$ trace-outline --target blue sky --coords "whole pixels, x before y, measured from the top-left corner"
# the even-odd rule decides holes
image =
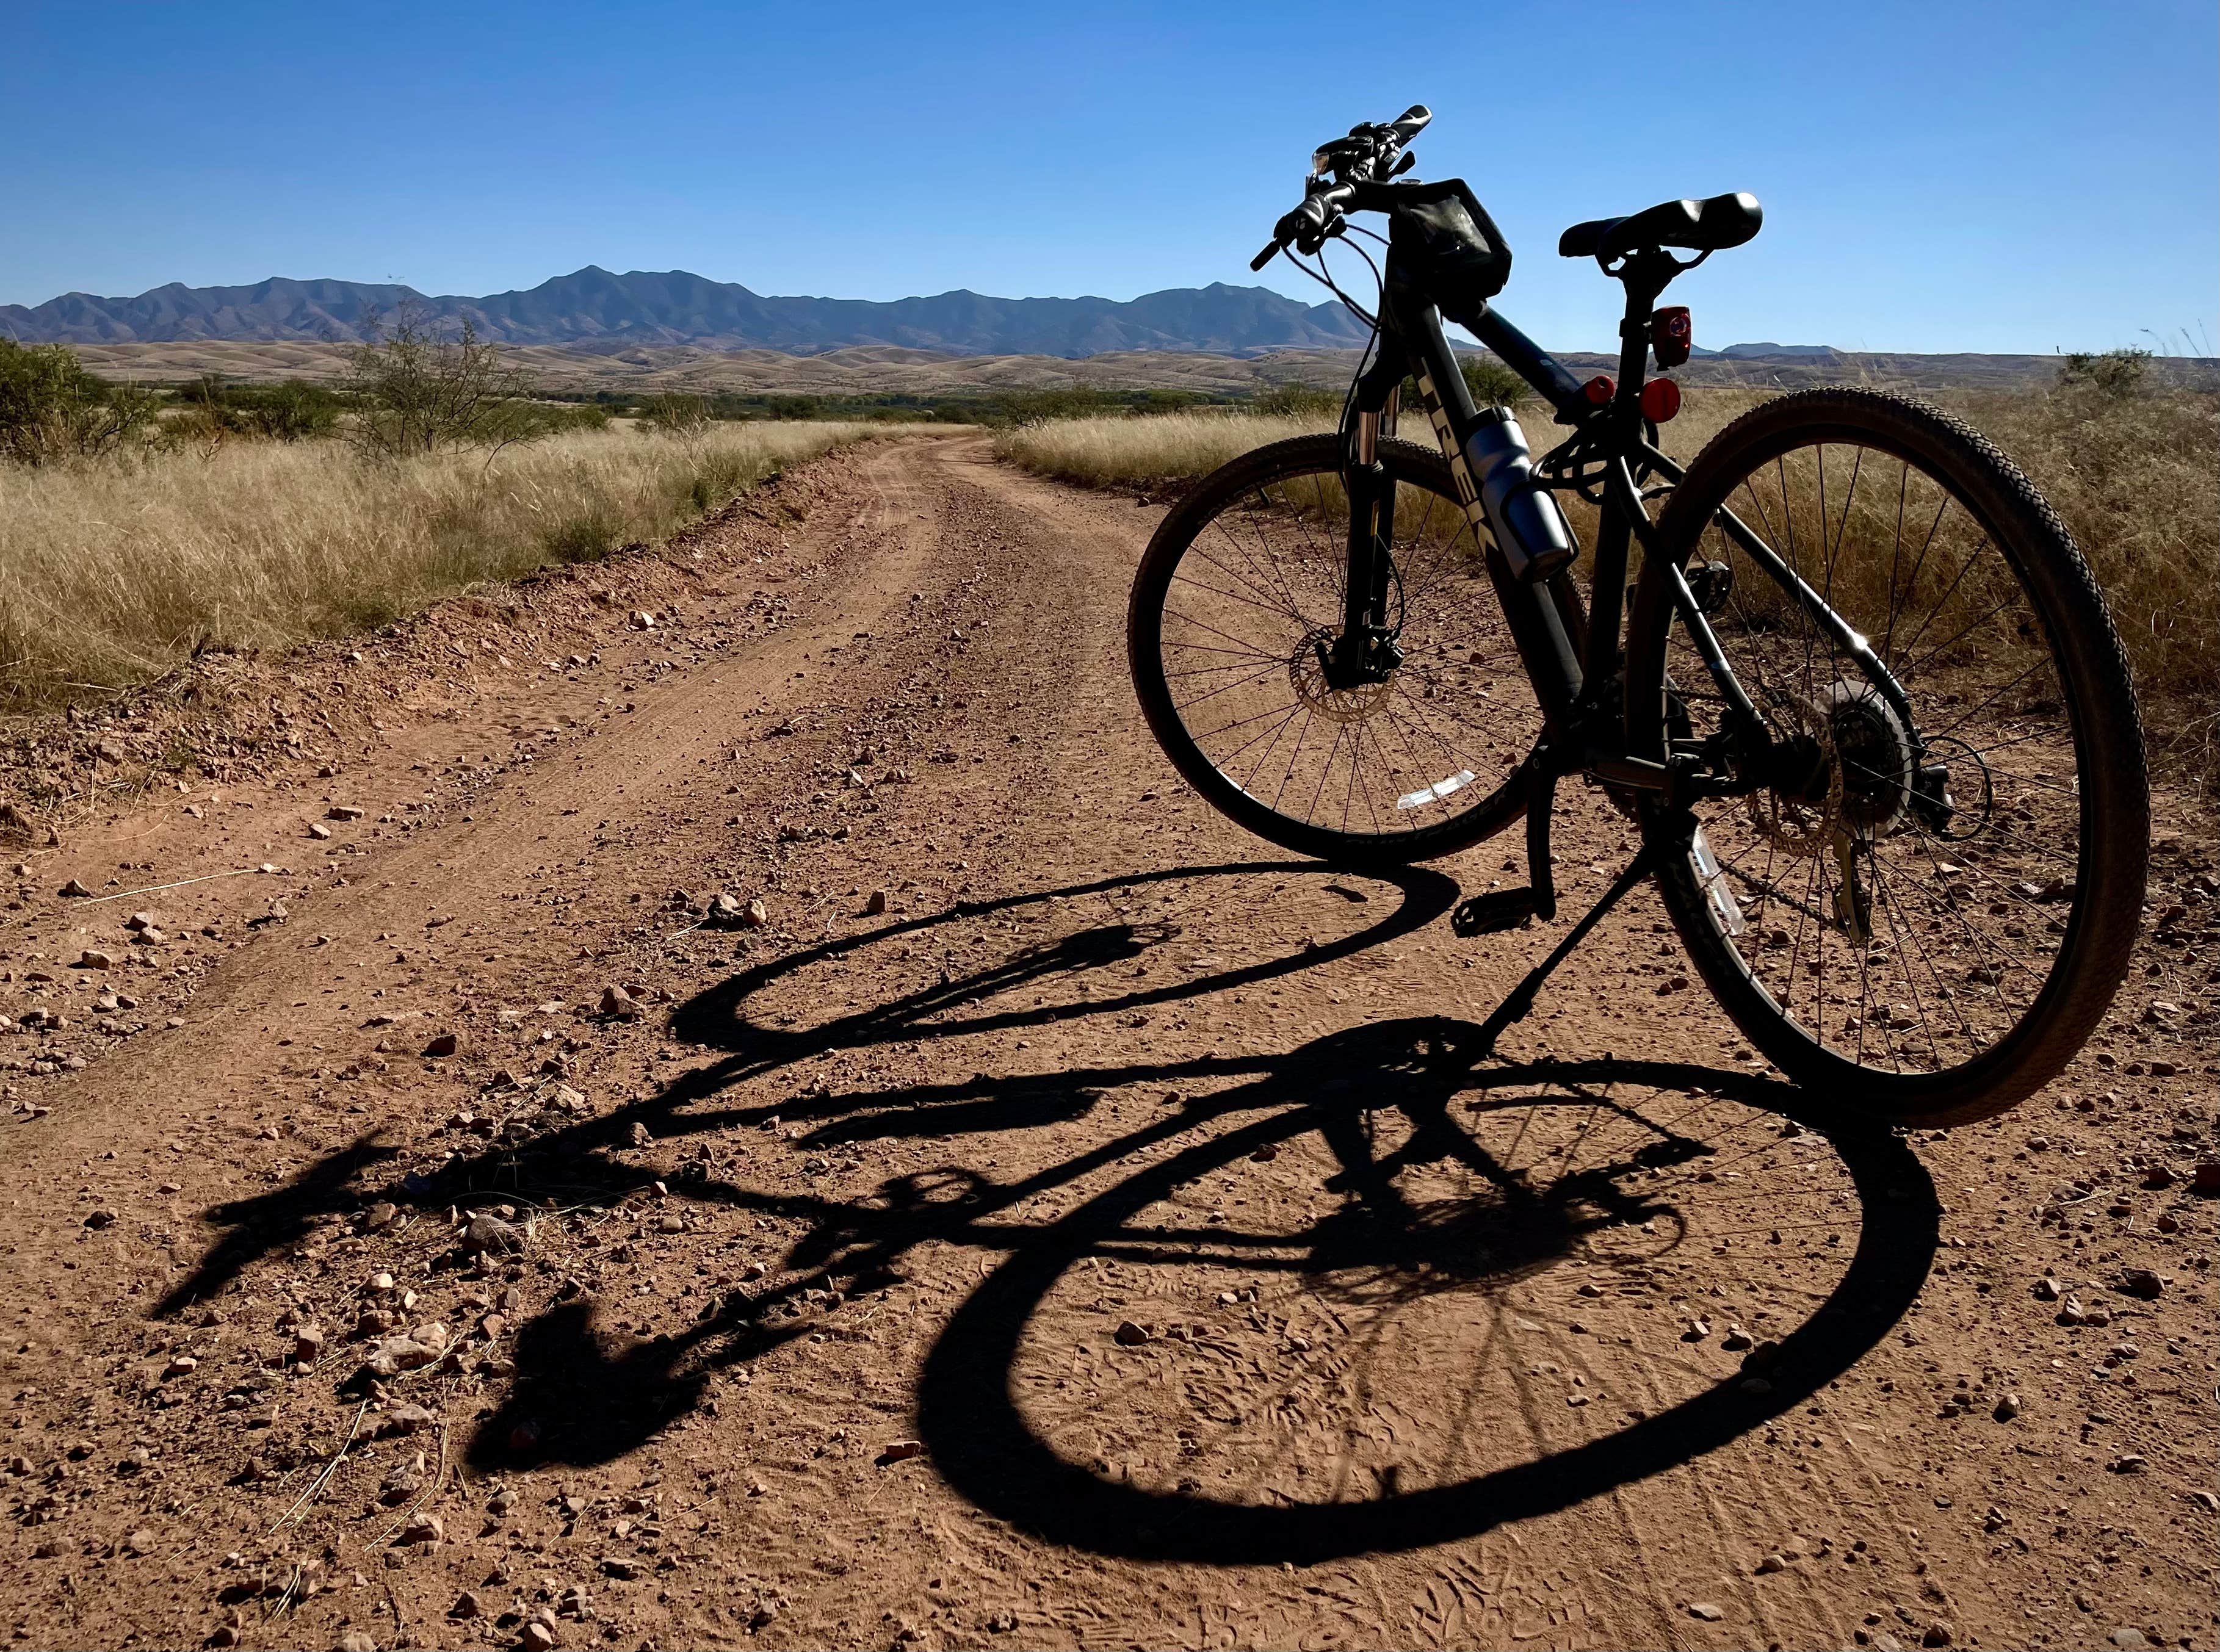
[[[1765,233],[1676,286],[1707,344],[1765,340],[1872,349],[2044,351],[2220,335],[2220,13],[2209,0],[2108,0],[2106,4],[1464,4],[1454,7],[795,3],[465,3],[449,6],[18,3],[0,44],[0,145],[10,181],[0,230],[0,302],[294,275],[401,280],[433,293],[500,291],[581,266],[689,270],[767,292],[887,298],[963,287],[1003,295],[1134,294],[1250,277],[1245,262],[1294,197],[1310,147],[1356,122],[1431,104],[1419,176],[1463,175],[1503,226],[1518,260],[1501,308],[1545,344],[1575,349],[1609,343],[1612,294],[1592,267],[1555,258],[1562,226],[1673,196],[1752,189],[1768,209]],[[1263,278],[1284,291],[1319,296],[1283,265]]]

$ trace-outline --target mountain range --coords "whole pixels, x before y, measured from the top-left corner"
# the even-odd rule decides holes
[[[440,324],[471,323],[481,338],[513,345],[549,345],[600,352],[682,345],[807,354],[858,346],[897,346],[966,355],[1042,355],[1072,358],[1122,351],[1202,352],[1240,356],[1281,349],[1344,347],[1363,343],[1367,331],[1339,304],[1306,305],[1263,288],[1224,285],[1162,290],[1122,302],[1104,298],[1000,298],[963,290],[887,302],[764,295],[684,271],[615,273],[591,265],[530,289],[479,296],[426,296],[406,285],[275,277],[246,286],[192,288],[172,283],[129,298],[72,292],[35,306],[0,306],[0,334],[23,343],[134,344],[237,340],[344,343],[359,341],[406,304]]]

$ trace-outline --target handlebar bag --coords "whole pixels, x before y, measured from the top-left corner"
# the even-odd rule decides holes
[[[1486,309],[1486,302],[1506,285],[1512,257],[1496,225],[1462,179],[1449,179],[1404,191],[1390,218],[1390,246],[1404,276],[1426,295],[1448,320],[1470,328]]]

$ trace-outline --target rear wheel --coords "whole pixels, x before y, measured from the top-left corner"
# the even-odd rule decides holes
[[[1733,721],[1672,606],[1664,565],[1688,566],[1729,663],[1762,717],[1777,757],[1756,790],[1699,807],[1699,841],[1660,877],[1665,902],[1708,986],[1755,1044],[1791,1076],[1860,1110],[1904,1123],[1960,1123],[2001,1113],[2052,1078],[2080,1049],[2123,980],[2139,921],[2148,851],[2148,802],[2142,732],[2123,651],[2093,579],[2067,531],[2024,476],[1983,437],[1936,409],[1895,395],[1827,389],[1781,397],[1744,415],[1705,448],[1660,520],[1661,559],[1641,575],[1629,637],[1629,740],[1654,757],[1725,734]],[[1868,643],[1909,703],[1908,712],[1723,525],[1730,510]]]
[[[1278,443],[1242,456],[1202,480],[1164,519],[1144,557],[1132,595],[1127,634],[1133,680],[1151,728],[1182,775],[1218,809],[1253,832],[1300,853],[1347,862],[1407,862],[1445,854],[1482,838],[1518,817],[1526,800],[1523,763],[1542,731],[1542,716],[1475,535],[1440,457],[1406,442],[1381,442],[1378,455],[1397,485],[1388,618],[1403,661],[1382,681],[1338,689],[1327,682],[1320,658],[1343,626],[1347,514],[1338,437],[1325,434]]]

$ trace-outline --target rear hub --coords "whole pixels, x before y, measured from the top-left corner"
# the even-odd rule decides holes
[[[1896,709],[1868,685],[1836,681],[1822,695],[1842,779],[1841,818],[1852,836],[1868,842],[1884,834],[1899,822],[1913,795],[1917,768],[1914,742]]]
[[[1820,854],[1839,833],[1852,840],[1868,843],[1896,826],[1917,797],[1920,777],[1914,742],[1902,719],[1870,686],[1838,680],[1812,695],[1789,694],[1776,702],[1768,719],[1774,726],[1758,770],[1763,784],[1749,796],[1754,823],[1779,847],[1802,857]]]

